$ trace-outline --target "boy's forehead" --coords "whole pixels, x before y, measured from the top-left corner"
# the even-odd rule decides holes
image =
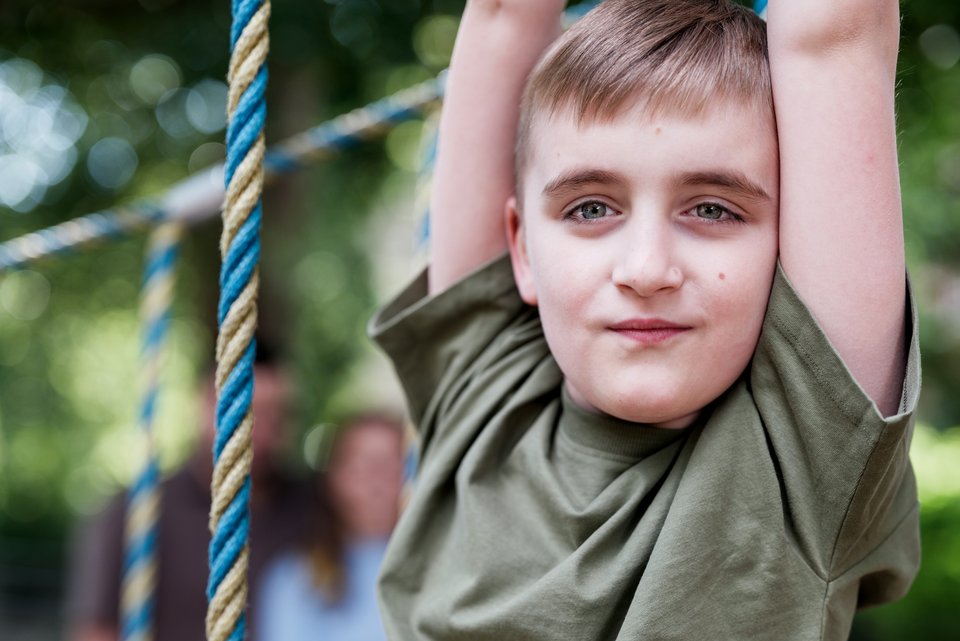
[[[640,103],[609,117],[580,117],[570,108],[537,115],[531,120],[521,185],[528,196],[530,187],[540,191],[572,167],[606,167],[622,173],[676,170],[679,163],[693,167],[735,165],[743,172],[753,174],[776,190],[777,143],[772,110],[730,100],[718,100],[711,108],[699,113],[652,111]]]
[[[592,129],[627,124],[641,126],[665,122],[683,122],[722,132],[725,128],[722,123],[732,118],[745,122],[752,122],[758,135],[775,135],[775,125],[772,102],[716,96],[692,107],[685,107],[678,103],[650,103],[642,97],[638,97],[616,109],[597,113],[579,113],[572,105],[563,105],[541,110],[533,115],[530,126],[531,134],[548,138],[557,131],[574,131],[582,133]]]

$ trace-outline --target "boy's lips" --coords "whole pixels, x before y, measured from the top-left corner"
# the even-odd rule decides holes
[[[619,322],[608,326],[609,329],[624,337],[643,345],[652,345],[660,343],[692,329],[691,326],[656,318],[635,318]]]

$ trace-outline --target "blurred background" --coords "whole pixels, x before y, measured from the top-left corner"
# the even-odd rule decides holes
[[[222,159],[230,3],[204,0],[4,0],[0,13],[0,241],[117,204],[157,195],[173,182]],[[98,510],[107,498],[131,481],[144,454],[136,430],[139,343],[138,304],[144,237],[142,233],[0,275],[0,639],[21,640],[61,639],[67,542],[77,520]],[[364,338],[364,325],[376,303],[415,272],[424,259],[418,242],[420,217],[413,204],[423,121],[415,118],[374,141],[273,184],[265,199],[261,332],[283,347],[300,385],[294,421],[298,437],[288,453],[290,464],[308,471],[320,464],[329,417],[371,404],[383,406],[400,400],[387,366]],[[960,591],[960,261],[960,2],[904,0],[898,99],[901,162],[908,259],[921,313],[924,383],[920,421],[913,451],[923,506],[923,568],[908,598],[858,616],[854,640],[955,639]],[[435,75],[447,65],[463,0],[285,0],[274,3],[271,25],[268,144]],[[192,229],[184,243],[157,427],[163,465],[169,470],[188,456],[199,419],[195,391],[214,348],[219,225],[213,222]]]

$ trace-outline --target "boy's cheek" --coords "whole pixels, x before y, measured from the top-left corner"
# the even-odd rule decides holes
[[[747,361],[753,356],[762,326],[766,311],[775,270],[775,261],[771,261],[769,265],[758,264],[756,269],[751,272],[740,272],[730,269],[718,272],[717,279],[721,290],[714,299],[716,315],[714,321],[725,336],[721,342],[727,344],[732,357]]]

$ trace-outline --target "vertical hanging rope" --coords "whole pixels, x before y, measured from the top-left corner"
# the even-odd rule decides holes
[[[416,245],[418,251],[426,253],[430,233],[429,204],[432,187],[432,178],[436,158],[440,110],[435,108],[427,117],[424,122],[421,143],[418,171],[414,197],[414,206],[415,214],[419,217],[417,230]]]
[[[761,18],[766,19],[766,14],[768,0],[754,0],[754,10]]]
[[[218,312],[217,368],[216,375],[217,401],[210,527],[212,535],[209,552],[210,566],[206,628],[208,641],[243,641],[246,625],[249,512],[253,385],[254,333],[257,321],[256,298],[258,290],[259,232],[262,214],[260,199],[263,182],[266,65],[270,3],[265,0],[232,0],[231,58],[229,72],[226,185],[221,242],[222,263],[220,280],[221,294]]]
[[[429,202],[431,193],[433,172],[436,158],[438,137],[440,110],[435,108],[425,119],[421,139],[418,171],[414,197],[414,211],[417,218],[415,237],[415,251],[426,256],[430,232]],[[407,425],[404,434],[404,443],[406,454],[404,459],[403,482],[400,503],[404,508],[412,493],[419,462],[419,440],[415,431],[411,425]],[[439,81],[446,82],[446,72],[442,73]]]
[[[121,636],[124,641],[151,641],[153,637],[153,607],[156,578],[156,543],[159,506],[158,469],[153,430],[156,400],[158,396],[161,362],[173,298],[175,264],[181,232],[179,224],[164,224],[152,234],[148,246],[141,301],[143,391],[139,419],[139,427],[147,442],[147,457],[143,468],[130,493],[124,533],[124,557],[121,593]]]

